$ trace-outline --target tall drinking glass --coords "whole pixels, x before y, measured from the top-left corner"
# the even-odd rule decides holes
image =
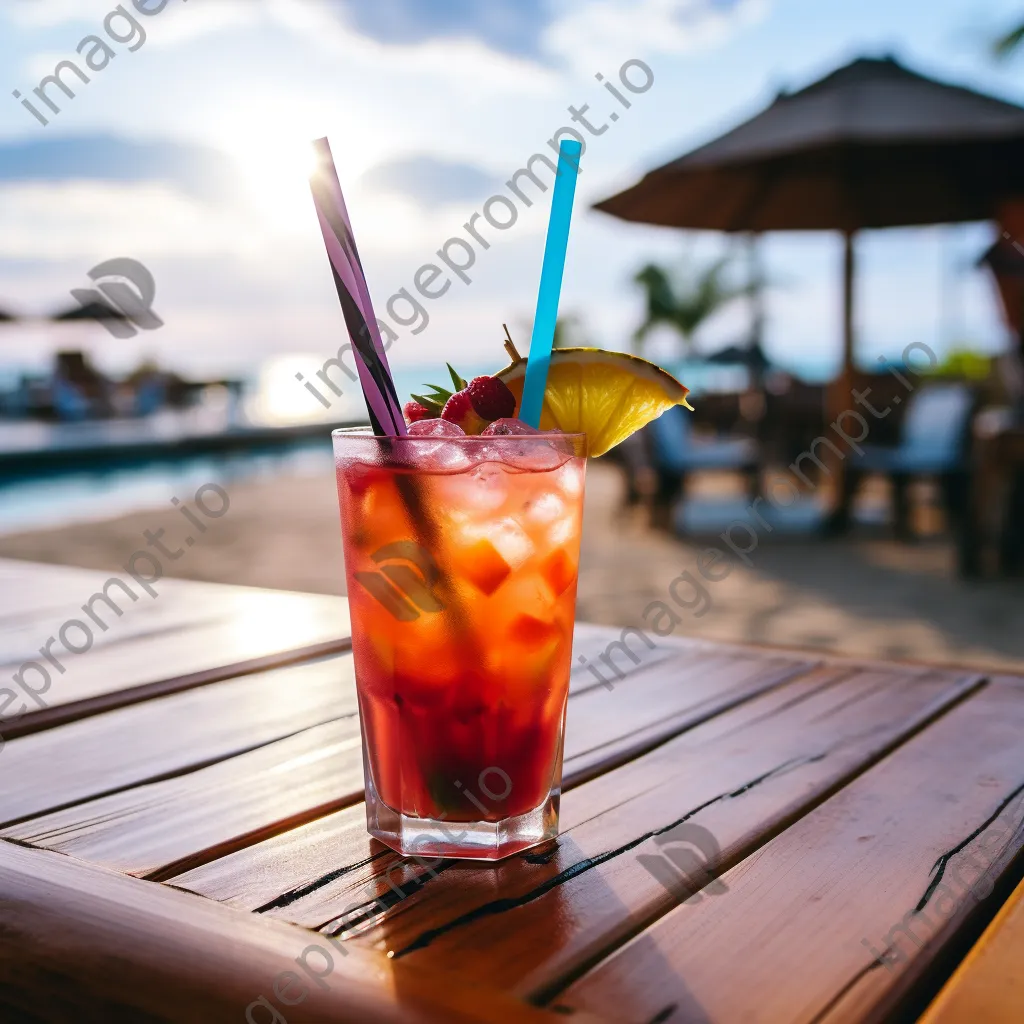
[[[569,681],[585,474],[584,435],[538,434],[485,437],[376,437],[365,431],[335,431],[333,435],[362,733],[368,832],[399,853],[495,860],[547,840],[557,833],[565,713]]]

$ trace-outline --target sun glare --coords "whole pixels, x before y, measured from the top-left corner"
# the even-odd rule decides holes
[[[238,139],[231,144],[230,152],[239,165],[245,197],[259,213],[275,228],[286,229],[293,226],[299,218],[310,217],[313,209],[309,188],[309,178],[314,168],[314,155],[308,138],[267,132],[261,135]]]
[[[312,202],[309,190],[309,178],[314,168],[314,154],[310,143],[317,133],[309,118],[295,116],[295,112],[278,98],[252,98],[244,110],[235,110],[224,119],[217,134],[222,146],[239,166],[241,195],[265,223],[273,229],[286,232],[305,221],[312,215]]]
[[[330,409],[325,409],[297,380],[297,374],[312,376],[313,369],[320,361],[313,355],[284,355],[267,361],[261,369],[256,392],[253,397],[250,412],[258,422],[270,425],[285,425],[325,421],[342,416],[347,412],[347,398],[343,397],[336,400]]]
[[[336,164],[344,186],[348,189],[368,168],[381,159],[384,142],[374,123],[357,109],[339,102],[325,103],[321,98],[281,92],[272,94],[249,92],[242,103],[231,104],[218,115],[215,134],[220,146],[238,163],[240,171],[240,191],[261,221],[274,231],[287,234],[316,223],[308,180],[316,164],[311,142],[326,135],[331,139]]]

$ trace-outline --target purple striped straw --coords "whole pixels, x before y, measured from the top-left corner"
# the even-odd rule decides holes
[[[315,140],[316,166],[310,181],[315,205],[337,290],[354,352],[361,385],[374,434],[380,436],[404,436],[407,431],[399,400],[391,375],[358,252],[328,139]]]

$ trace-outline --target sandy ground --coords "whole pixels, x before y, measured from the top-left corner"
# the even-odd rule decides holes
[[[881,539],[762,541],[751,556],[751,567],[737,564],[722,582],[705,583],[696,571],[697,557],[709,542],[688,542],[648,529],[641,514],[620,512],[620,480],[614,467],[596,463],[590,467],[578,604],[579,618],[609,624],[651,626],[653,601],[664,601],[674,610],[676,635],[798,646],[855,655],[1024,669],[1024,580],[966,583],[955,578],[951,546],[941,540],[904,545]],[[163,558],[167,575],[200,580],[336,594],[345,592],[335,489],[330,477],[291,477],[234,485],[228,511],[201,534],[173,507],[61,528],[0,537],[0,556],[118,571],[136,550],[146,547],[145,531],[165,530],[160,542],[177,558]],[[698,593],[689,580],[697,580],[705,589]]]

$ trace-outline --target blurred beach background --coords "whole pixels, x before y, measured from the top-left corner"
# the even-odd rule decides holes
[[[117,56],[66,97],[45,128],[13,95],[0,108],[0,311],[11,319],[0,325],[0,461],[54,422],[25,423],[25,396],[44,385],[60,352],[80,352],[103,379],[123,380],[143,367],[197,386],[197,399],[174,415],[159,410],[136,425],[141,437],[178,429],[181,421],[309,428],[295,444],[53,466],[22,462],[0,476],[0,556],[118,570],[142,539],[203,483],[215,480],[231,494],[231,511],[172,571],[187,578],[333,593],[345,591],[327,424],[364,418],[357,386],[340,374],[327,409],[305,387],[346,339],[309,192],[309,140],[330,136],[378,313],[494,193],[584,105],[608,130],[588,138],[562,302],[576,342],[629,352],[646,307],[633,277],[644,264],[706,266],[726,257],[740,275],[744,252],[726,235],[626,224],[589,208],[645,173],[857,56],[893,55],[915,70],[1024,103],[1024,54],[994,60],[991,44],[1024,16],[1011,0],[495,0],[491,3],[336,0],[171,0],[158,16],[138,17],[145,41],[111,45]],[[717,585],[707,615],[688,618],[679,632],[878,656],[1024,666],[1024,593],[1020,579],[960,581],[948,534],[937,528],[910,547],[869,529],[829,546],[810,536],[762,546],[756,563]],[[899,359],[909,344],[925,344],[942,360],[961,351],[999,357],[1010,344],[991,280],[977,258],[998,236],[993,223],[862,232],[858,245],[857,358],[863,368]],[[526,351],[542,256],[548,203],[538,195],[506,231],[491,228],[468,273],[397,334],[388,354],[403,401],[425,383],[445,383],[449,361],[467,378],[504,366],[503,323]],[[692,567],[701,544],[652,527],[637,508],[623,507],[627,484],[615,463],[591,467],[579,602],[581,618],[630,626],[678,573]],[[763,350],[775,368],[811,386],[833,379],[841,368],[841,237],[797,232],[764,236]],[[26,95],[105,22],[111,0],[0,0],[0,61],[9,89]],[[58,321],[97,263],[124,256],[152,273],[161,328],[119,338],[91,318]],[[746,370],[700,359],[748,336],[749,310],[734,302],[703,322],[689,347],[664,326],[647,338],[643,354],[672,370],[700,397],[744,390]],[[620,114],[599,81],[635,58],[650,67],[655,81]],[[699,494],[742,494],[742,483],[725,474],[701,480]],[[105,437],[106,425],[82,422],[72,428]]]

